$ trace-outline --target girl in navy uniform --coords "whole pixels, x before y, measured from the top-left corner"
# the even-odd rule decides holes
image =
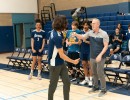
[[[37,77],[40,81],[42,79],[41,76],[41,70],[42,68],[41,63],[43,51],[44,46],[45,42],[45,30],[44,32],[41,28],[41,23],[40,19],[37,19],[36,22],[36,26],[35,24],[36,29],[32,31],[31,36],[31,43],[32,53],[32,57],[33,61],[31,67],[31,71],[28,77],[29,80],[32,79],[34,67],[37,61],[38,61],[38,73]]]

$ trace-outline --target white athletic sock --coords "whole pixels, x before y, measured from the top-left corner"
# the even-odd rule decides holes
[[[92,77],[90,75],[90,81],[92,81]]]
[[[128,47],[130,52],[130,39],[128,42]]]
[[[30,74],[33,75],[33,71],[32,68]]]
[[[89,81],[88,80],[90,79],[86,76],[85,75],[85,80]]]
[[[38,76],[41,75],[41,70],[38,70]]]

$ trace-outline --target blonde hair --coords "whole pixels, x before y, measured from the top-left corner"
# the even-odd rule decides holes
[[[100,20],[97,18],[93,18],[93,20],[96,20],[99,24],[100,26]]]

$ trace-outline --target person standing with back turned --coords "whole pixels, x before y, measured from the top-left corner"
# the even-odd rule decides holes
[[[50,35],[49,42],[49,49],[48,58],[50,73],[50,81],[48,93],[48,100],[53,100],[53,96],[56,89],[59,77],[60,76],[63,82],[63,86],[64,100],[69,100],[70,84],[70,82],[68,74],[68,68],[67,70],[65,63],[64,65],[64,60],[68,62],[70,62],[76,65],[77,64],[79,63],[79,59],[73,60],[68,57],[64,54],[63,47],[62,39],[62,35],[61,35],[63,30],[65,29],[67,25],[67,21],[65,16],[61,15],[57,15],[59,16],[56,16],[52,24],[53,30]]]
[[[74,33],[73,36],[75,36],[79,38],[80,39],[85,39],[89,37],[90,41],[90,62],[92,67],[93,81],[93,86],[92,90],[89,91],[89,93],[93,93],[99,90],[98,79],[100,80],[101,86],[101,91],[98,96],[100,97],[104,95],[104,93],[105,95],[107,91],[106,88],[106,82],[104,73],[104,69],[105,57],[106,57],[105,52],[106,52],[108,48],[109,38],[106,32],[101,29],[100,28],[100,20],[96,18],[95,17],[92,21],[92,31],[90,31],[87,33],[83,35],[81,35]]]

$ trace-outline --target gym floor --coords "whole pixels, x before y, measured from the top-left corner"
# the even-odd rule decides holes
[[[12,55],[9,53],[3,53],[5,54],[0,54],[0,100],[47,100],[48,93],[49,79],[45,78],[44,79],[44,74],[42,80],[38,80],[37,77],[34,76],[32,80],[28,80],[28,74],[21,73],[20,71],[16,71],[17,69],[15,71],[10,68],[9,70],[6,66],[6,64],[8,63],[8,59],[7,61],[6,57]],[[122,85],[112,86],[111,83],[107,82],[107,85],[108,91],[106,95],[102,97],[98,97],[98,94],[99,92],[93,94],[89,94],[88,91],[92,88],[90,88],[86,86],[82,86],[71,84],[70,96],[70,100],[124,100],[130,100],[130,90],[124,89],[126,88]],[[63,86],[62,82],[59,82],[58,85],[57,89],[54,95],[54,100],[63,100]],[[115,63],[114,63],[115,65],[117,64]],[[21,70],[20,68],[19,70]],[[25,69],[24,71],[26,71]]]

